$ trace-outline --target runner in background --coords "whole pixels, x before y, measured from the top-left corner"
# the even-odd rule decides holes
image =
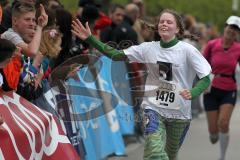
[[[237,86],[235,76],[235,70],[240,58],[240,45],[237,41],[237,37],[239,33],[240,29],[240,17],[235,16],[231,16],[227,19],[224,31],[223,36],[209,41],[205,49],[204,54],[205,57],[212,66],[214,76],[211,87],[210,92],[204,95],[204,104],[207,116],[208,122],[208,128],[210,136],[210,140],[213,145],[220,139],[220,160],[224,160],[229,141],[229,125],[232,113],[236,102],[237,96]]]
[[[175,11],[169,10],[165,10],[161,13],[157,28],[158,32],[161,37],[161,40],[156,42],[145,42],[139,45],[133,46],[124,50],[116,50],[97,40],[91,33],[88,23],[86,23],[85,27],[77,20],[72,23],[73,30],[72,31],[76,36],[92,45],[105,55],[114,60],[123,60],[133,62],[146,63],[148,70],[148,74],[145,86],[145,93],[142,106],[145,110],[145,136],[144,159],[147,160],[159,159],[164,160],[172,160],[176,158],[179,149],[189,128],[191,117],[191,100],[199,95],[209,86],[210,82],[209,75],[211,71],[211,67],[201,54],[196,48],[189,44],[180,40],[180,39],[184,37],[184,29],[181,17]],[[192,89],[193,80],[197,74],[200,79]]]

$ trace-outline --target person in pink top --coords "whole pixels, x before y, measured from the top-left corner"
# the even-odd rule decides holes
[[[232,113],[236,102],[237,96],[237,86],[235,78],[235,70],[238,63],[240,59],[240,43],[237,42],[237,37],[239,33],[240,29],[240,17],[235,16],[231,16],[227,19],[224,31],[223,36],[209,41],[204,51],[204,55],[210,64],[212,68],[212,74],[214,75],[210,91],[204,95],[204,106],[206,111],[208,123],[208,128],[210,136],[210,140],[212,144],[215,144],[219,138],[220,144],[220,160],[224,160],[229,141],[229,125]]]

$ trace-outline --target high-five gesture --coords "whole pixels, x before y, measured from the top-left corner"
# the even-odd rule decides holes
[[[77,19],[76,20],[72,22],[72,26],[73,30],[72,28],[72,33],[82,40],[86,40],[91,34],[91,31],[89,27],[88,22],[86,22],[85,27],[83,26],[81,22]]]

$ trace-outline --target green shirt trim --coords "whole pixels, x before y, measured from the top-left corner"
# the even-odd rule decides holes
[[[165,42],[162,40],[160,40],[160,43],[161,47],[165,48],[169,48],[175,45],[180,41],[175,37],[174,39],[169,42]]]
[[[127,60],[127,56],[124,54],[123,50],[118,50],[113,48],[108,45],[103,43],[95,38],[95,37],[91,35],[84,41],[88,43],[98,50],[103,54],[115,61]]]
[[[197,97],[204,91],[208,88],[211,82],[209,76],[210,75],[206,76],[199,80],[197,83],[190,91],[192,98],[193,99]]]

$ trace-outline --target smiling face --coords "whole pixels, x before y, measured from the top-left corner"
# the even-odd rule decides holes
[[[236,26],[232,25],[227,25],[224,29],[224,34],[223,35],[224,39],[232,43],[233,42],[237,39],[237,36],[239,32],[239,30]]]
[[[174,39],[176,35],[179,31],[179,28],[178,28],[176,20],[173,14],[166,12],[162,14],[161,15],[159,21],[158,28],[158,32],[163,41],[168,42],[173,39]]]
[[[22,14],[21,16],[13,17],[12,20],[13,18],[12,22],[14,31],[18,33],[23,39],[26,43],[30,43],[33,37],[35,32],[36,22],[35,16],[35,12],[30,12],[28,13]]]

